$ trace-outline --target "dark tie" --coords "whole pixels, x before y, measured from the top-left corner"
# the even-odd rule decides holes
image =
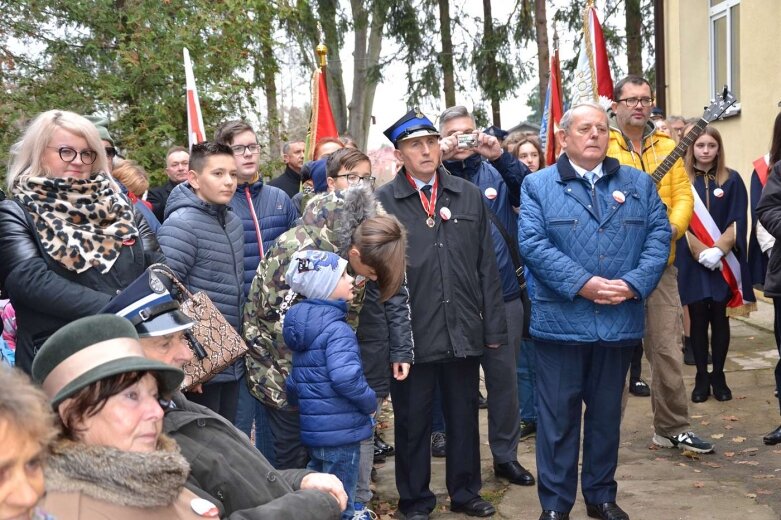
[[[425,185],[419,189],[425,195],[426,199],[430,201],[431,194],[431,190],[432,186],[430,185]]]

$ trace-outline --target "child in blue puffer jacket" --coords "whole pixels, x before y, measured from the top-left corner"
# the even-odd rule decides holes
[[[308,298],[290,308],[284,317],[283,334],[286,345],[293,352],[291,373],[286,380],[288,400],[299,407],[300,417],[301,441],[308,448],[311,460],[308,469],[334,474],[341,480],[348,495],[348,505],[341,518],[351,520],[354,516],[354,500],[360,457],[360,442],[373,435],[373,414],[376,409],[376,396],[364,377],[356,334],[346,322],[348,303],[353,297],[353,279],[346,271],[347,261],[332,252],[309,250],[294,253],[285,279],[291,290]]]

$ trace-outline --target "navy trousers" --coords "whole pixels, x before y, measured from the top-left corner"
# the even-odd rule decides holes
[[[468,357],[442,362],[416,364],[404,381],[391,380],[391,394],[394,413],[395,467],[396,484],[399,494],[399,510],[408,517],[413,513],[431,513],[436,505],[436,496],[430,491],[431,462],[432,404],[437,383],[441,391],[442,406],[447,432],[446,457],[446,485],[453,505],[461,506],[478,497],[481,487],[478,409],[479,357]]]
[[[622,394],[634,347],[606,347],[593,344],[558,344],[535,340],[536,353],[537,411],[537,430],[536,451],[538,478],[538,493],[542,509],[569,513],[574,504],[577,491],[581,420],[583,414],[583,452],[581,486],[586,503],[615,502],[617,487],[614,477],[617,465],[619,444]]]

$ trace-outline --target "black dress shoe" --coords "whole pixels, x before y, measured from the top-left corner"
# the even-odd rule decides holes
[[[594,518],[599,518],[603,520],[629,520],[629,516],[614,502],[607,502],[600,504],[587,504],[587,516]]]
[[[561,512],[550,510],[544,510],[541,514],[538,520],[569,520],[569,514],[565,512]]]
[[[454,512],[463,513],[469,516],[480,517],[488,517],[495,514],[495,508],[487,501],[479,497],[478,496],[465,504],[459,505],[451,505],[451,511]]]
[[[374,452],[373,463],[378,464],[380,464],[386,462],[386,456],[383,452],[383,451],[379,449],[375,446],[374,448]]]
[[[527,470],[517,461],[511,461],[504,463],[494,463],[494,472],[497,477],[508,479],[513,484],[525,486],[530,486],[535,484],[535,480],[531,473]]]
[[[629,388],[629,392],[633,395],[640,397],[646,397],[650,396],[650,389],[647,383],[640,378],[636,379],[630,378]]]
[[[374,444],[375,452],[381,451],[386,457],[395,455],[395,450],[393,446],[390,445],[383,440],[379,433],[375,432],[374,439]]]
[[[697,403],[706,402],[710,394],[710,382],[709,373],[702,374],[698,372],[695,378],[695,385],[691,395],[692,402]]]
[[[781,425],[763,437],[763,441],[765,445],[775,445],[781,442]]]
[[[721,401],[728,401],[732,399],[732,393],[726,382],[725,374],[722,372],[720,373],[711,373],[710,377],[712,392],[716,400]]]

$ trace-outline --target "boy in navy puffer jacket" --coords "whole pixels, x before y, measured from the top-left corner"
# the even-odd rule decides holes
[[[341,480],[348,495],[348,505],[341,518],[351,520],[354,516],[354,499],[360,455],[360,442],[373,435],[373,414],[376,408],[376,396],[364,377],[356,335],[346,321],[348,303],[353,297],[353,279],[346,271],[347,261],[332,252],[310,250],[295,252],[285,278],[291,290],[308,298],[291,307],[284,317],[283,336],[286,344],[293,353],[293,368],[285,383],[289,401],[300,408],[301,441],[308,448],[311,460],[308,469],[334,474]]]

